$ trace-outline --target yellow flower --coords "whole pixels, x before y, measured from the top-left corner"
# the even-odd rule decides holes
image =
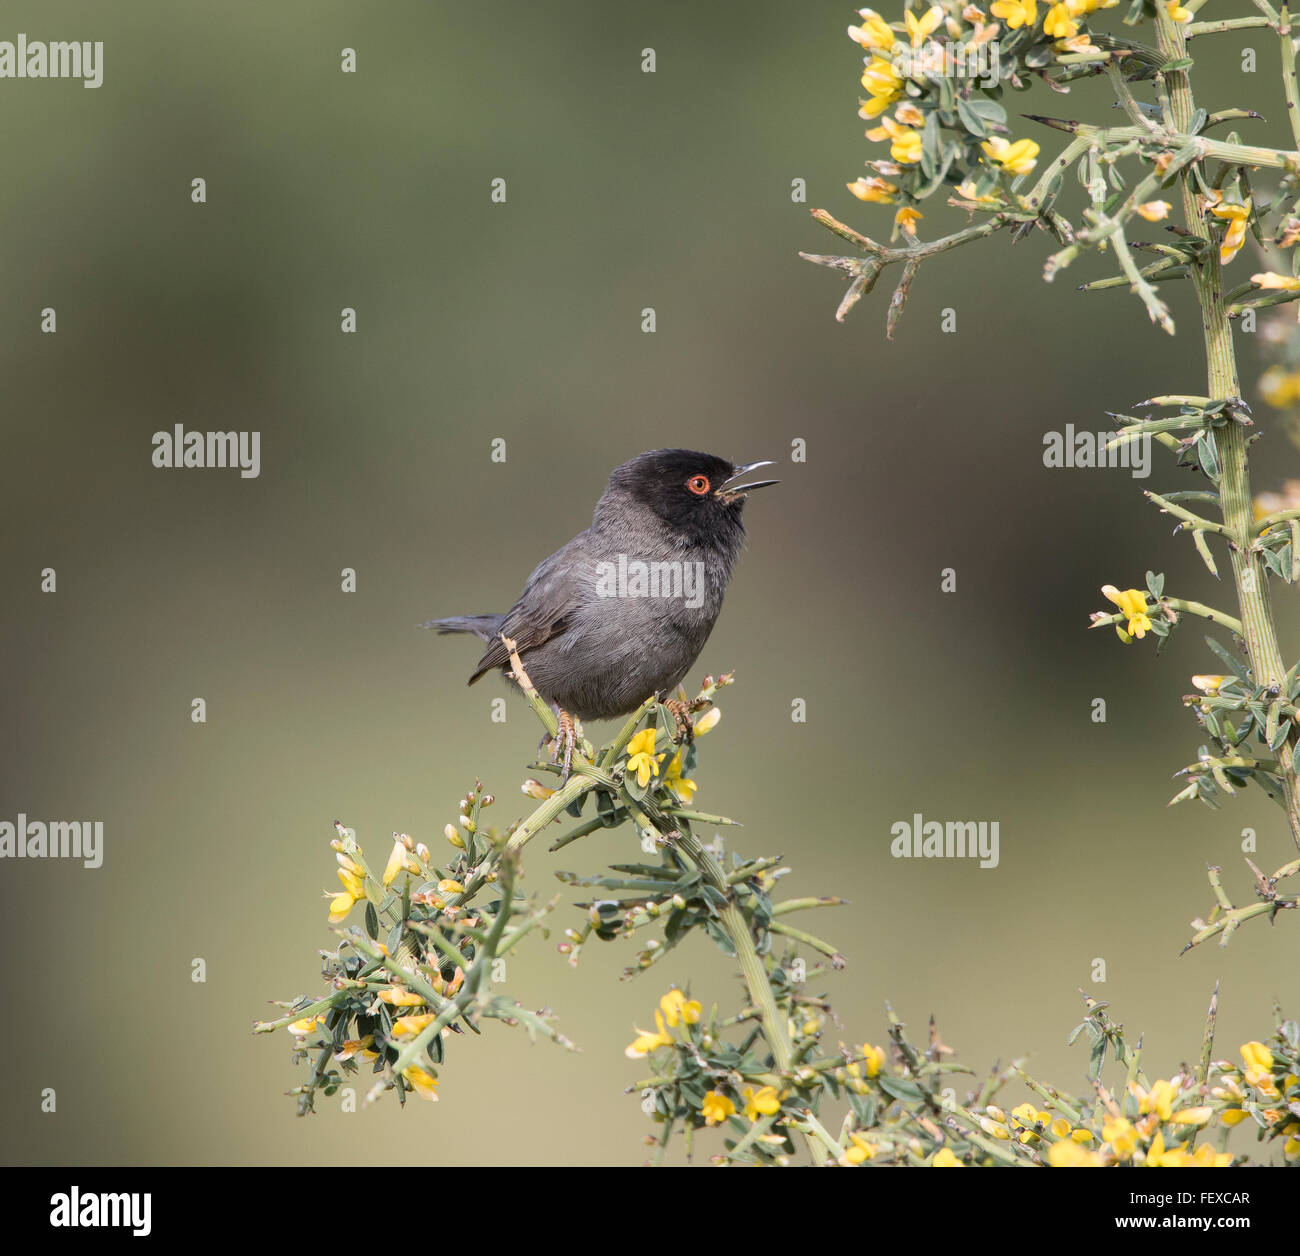
[[[1278,366],[1271,366],[1259,380],[1258,389],[1265,402],[1275,408],[1285,408],[1300,400],[1300,372],[1287,372]]]
[[[996,0],[989,8],[993,15],[1004,20],[1012,31],[1024,25],[1033,26],[1037,19],[1037,0]]]
[[[1057,1168],[1070,1167],[1100,1167],[1101,1159],[1096,1153],[1088,1150],[1075,1141],[1067,1140],[1053,1143],[1048,1152],[1048,1160],[1050,1165]]]
[[[1273,1064],[1272,1051],[1264,1044],[1257,1041],[1252,1041],[1241,1046],[1241,1054],[1248,1069],[1260,1072],[1271,1072]]]
[[[324,1023],[324,1014],[313,1017],[305,1017],[291,1023],[287,1026],[288,1033],[296,1037],[305,1037],[314,1033],[319,1025]]]
[[[1127,1118],[1116,1117],[1107,1119],[1103,1126],[1102,1133],[1103,1138],[1112,1148],[1119,1159],[1129,1159],[1137,1149],[1139,1142],[1138,1131]]]
[[[418,1015],[409,1015],[397,1018],[393,1024],[393,1037],[416,1036],[434,1020],[434,1012]]]
[[[968,179],[959,185],[957,191],[960,196],[967,200],[982,204],[1000,204],[1002,199],[995,191],[984,195],[977,195],[977,186],[974,180]]]
[[[1181,6],[1179,0],[1167,0],[1166,9],[1171,20],[1178,23],[1186,23],[1191,21],[1193,15],[1191,11]]]
[[[1178,1167],[1182,1165],[1185,1157],[1185,1151],[1181,1148],[1173,1148],[1166,1151],[1162,1132],[1158,1130],[1147,1151],[1145,1161],[1146,1167]]]
[[[721,716],[721,710],[714,706],[697,720],[694,725],[694,735],[697,739],[706,734],[719,723]]]
[[[878,116],[905,93],[903,78],[889,61],[876,57],[868,64],[861,77],[861,84],[871,98],[860,105],[859,116],[868,119]]]
[[[1137,205],[1134,212],[1147,221],[1152,223],[1164,220],[1170,212],[1171,205],[1168,201],[1156,200]]]
[[[1044,20],[1044,32],[1051,37],[1058,39],[1066,39],[1075,36],[1078,32],[1078,24],[1072,19],[1068,4],[1061,2],[1053,5],[1049,10]]]
[[[1140,1113],[1144,1115],[1155,1112],[1162,1122],[1168,1121],[1172,1114],[1172,1104],[1177,1095],[1177,1087],[1167,1080],[1157,1080],[1151,1087],[1149,1093],[1136,1083],[1130,1084],[1130,1092],[1138,1101]]]
[[[864,1058],[863,1062],[865,1066],[867,1077],[874,1078],[879,1075],[885,1062],[885,1053],[883,1049],[869,1044],[863,1044],[860,1048],[860,1052]]]
[[[687,1000],[685,995],[679,990],[673,989],[663,996],[660,1001],[660,1007],[669,1027],[676,1027],[680,1023],[687,1025],[699,1023],[702,1011],[701,1004],[695,1000]]]
[[[680,802],[688,804],[692,801],[697,788],[696,783],[682,776],[682,751],[679,749],[667,767],[664,780],[666,786]]]
[[[780,1109],[780,1099],[777,1090],[769,1085],[755,1091],[750,1087],[743,1088],[742,1095],[745,1102],[745,1118],[752,1122],[763,1116],[774,1116]]]
[[[1220,249],[1220,264],[1226,264],[1232,260],[1242,247],[1252,210],[1252,201],[1248,198],[1245,204],[1239,204],[1221,201],[1211,206],[1210,211],[1212,215],[1228,223],[1228,228],[1221,242]]]
[[[625,1055],[629,1058],[642,1058],[662,1046],[671,1046],[674,1040],[666,1031],[663,1017],[660,1012],[655,1012],[657,1032],[653,1033],[637,1028],[638,1037],[625,1050]]]
[[[1197,1148],[1195,1152],[1190,1154],[1185,1153],[1182,1163],[1184,1167],[1225,1167],[1233,1163],[1233,1155],[1229,1152],[1216,1153],[1210,1145],[1206,1143]]]
[[[437,1079],[424,1069],[413,1065],[403,1070],[402,1077],[415,1092],[422,1098],[431,1102],[435,1102],[439,1099],[436,1090],[438,1084]]]
[[[944,16],[942,8],[936,4],[929,9],[919,20],[909,11],[905,13],[905,19],[912,48],[919,48],[928,36],[938,27]]]
[[[931,1162],[931,1167],[964,1167],[949,1147],[944,1147],[934,1156]]]
[[[842,1159],[852,1165],[858,1165],[874,1157],[878,1149],[876,1145],[870,1142],[859,1133],[853,1132],[849,1136],[851,1145],[845,1150]]]
[[[706,1093],[702,1106],[702,1111],[707,1125],[719,1124],[736,1113],[736,1106],[730,1098],[715,1090]]]
[[[326,896],[330,898],[329,915],[329,923],[339,923],[346,917],[355,903],[365,898],[364,877],[359,867],[349,857],[344,865],[344,856],[340,856],[337,874],[344,888],[343,892],[332,896],[326,890]]]
[[[330,902],[328,919],[330,923],[339,923],[346,917],[357,900],[346,892],[330,897]]]
[[[1199,674],[1192,676],[1191,681],[1194,686],[1209,696],[1218,696],[1221,686],[1231,678],[1224,675],[1212,674]]]
[[[1036,1110],[1032,1104],[1026,1102],[1019,1105],[1012,1110],[1012,1117],[1018,1121],[1021,1127],[1038,1126],[1048,1127],[1051,1123],[1051,1117],[1049,1113],[1040,1110]],[[1028,1143],[1039,1140],[1039,1134],[1034,1130],[1027,1128],[1022,1128],[1018,1138],[1021,1143]]]
[[[849,191],[861,201],[887,204],[892,203],[893,197],[898,191],[897,186],[883,179],[876,177],[859,177],[854,183],[846,185]],[[715,708],[697,723],[695,731],[697,738],[700,734],[700,725],[711,715],[715,714],[717,709]]]
[[[922,148],[922,140],[919,133],[898,123],[887,115],[881,118],[881,127],[867,132],[867,138],[874,140],[879,140],[888,137],[892,140],[890,151],[892,159],[901,164],[914,164],[920,161]]]
[[[1241,1053],[1246,1065],[1245,1076],[1248,1083],[1265,1095],[1277,1095],[1277,1089],[1271,1075],[1273,1064],[1272,1054],[1268,1047],[1256,1040],[1242,1046]]]
[[[1300,290],[1300,278],[1281,275],[1275,272],[1264,272],[1251,275],[1251,282],[1258,287],[1263,289],[1289,291]]]
[[[374,1035],[366,1035],[363,1039],[346,1040],[341,1048],[334,1053],[334,1058],[340,1062],[344,1062],[359,1054],[368,1060],[377,1059],[378,1053],[373,1049]]]
[[[423,998],[411,991],[398,987],[389,987],[378,992],[377,999],[393,1007],[400,1007],[419,1006],[423,1004]]]
[[[1184,1124],[1202,1126],[1208,1123],[1213,1114],[1213,1110],[1207,1106],[1185,1108],[1172,1115],[1173,1124]]]
[[[391,853],[383,875],[383,882],[384,886],[390,886],[396,875],[404,867],[407,852],[405,846],[400,840],[395,840]]]
[[[637,734],[629,741],[627,748],[627,771],[636,775],[639,786],[645,788],[652,776],[658,776],[660,763],[664,754],[654,755],[657,728],[648,728]]]
[[[874,11],[868,8],[858,10],[863,21],[861,27],[849,26],[848,31],[849,36],[863,47],[869,49],[880,49],[889,51],[898,38],[884,19]]]
[[[895,217],[895,225],[900,228],[909,236],[916,236],[916,222],[924,217],[922,213],[914,208],[910,207],[903,207],[898,210]]]
[[[1025,174],[1034,169],[1040,146],[1032,140],[1024,139],[1012,143],[1000,136],[995,136],[982,143],[981,147],[988,157],[1004,170],[1016,174]]]
[[[1145,593],[1136,589],[1121,591],[1112,585],[1102,586],[1102,591],[1105,597],[1120,608],[1121,613],[1128,618],[1128,634],[1141,640],[1152,626],[1148,613]]]
[[[544,800],[552,796],[556,791],[529,777],[522,785],[521,790],[527,796],[539,800]],[[449,841],[453,841],[453,845],[464,846],[463,840],[458,843],[454,841],[452,835],[456,833],[452,826],[448,825],[446,830]]]
[[[1221,1114],[1221,1120],[1225,1126],[1232,1127],[1244,1120],[1249,1116],[1248,1112],[1241,1108],[1227,1108]]]

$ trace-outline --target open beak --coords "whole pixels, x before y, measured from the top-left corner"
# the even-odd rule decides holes
[[[775,464],[770,461],[759,461],[736,466],[732,474],[716,491],[715,495],[730,500],[756,489],[773,485],[781,482],[774,479],[763,480],[742,484],[735,483],[756,469]]]

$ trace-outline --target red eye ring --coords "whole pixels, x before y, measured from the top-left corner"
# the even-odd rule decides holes
[[[710,482],[707,476],[701,475],[694,475],[687,481],[686,486],[690,492],[696,495],[702,496],[708,493],[710,489]]]

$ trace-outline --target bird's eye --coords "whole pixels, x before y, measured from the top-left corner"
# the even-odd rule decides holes
[[[694,494],[701,496],[709,492],[710,487],[710,481],[705,475],[695,475],[687,481],[687,488]]]

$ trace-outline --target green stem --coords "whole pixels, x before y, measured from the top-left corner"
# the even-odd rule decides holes
[[[1271,609],[1267,570],[1259,553],[1252,548],[1255,528],[1245,432],[1241,424],[1229,423],[1217,433],[1221,464],[1218,485],[1225,534],[1229,540],[1231,562],[1241,613],[1241,629],[1257,684],[1284,686],[1287,670],[1283,662]],[[1217,398],[1239,397],[1241,391],[1222,279],[1219,250],[1212,246],[1191,262],[1192,277],[1201,309],[1210,396]],[[1166,73],[1174,128],[1181,133],[1188,131],[1195,113],[1189,77],[1184,69]],[[1284,745],[1278,755],[1287,816],[1295,842],[1300,846],[1300,787],[1289,750]],[[1214,240],[1206,212],[1189,169],[1180,174],[1185,220],[1192,235]],[[1156,11],[1159,50],[1169,59],[1180,59],[1186,55],[1184,35],[1162,6]]]
[[[1282,7],[1279,33],[1284,86],[1288,115],[1294,140],[1300,150],[1300,91],[1297,86],[1296,50],[1291,37],[1291,30],[1287,8]]]
[[[762,1022],[777,1072],[784,1074],[791,1072],[792,1052],[785,1020],[780,1014],[765,967],[758,954],[749,926],[736,902],[725,872],[712,854],[688,828],[681,828],[676,844],[698,867],[705,882],[727,899],[727,905],[719,911],[720,922],[734,949],[751,1001],[760,1008]]]
[[[1279,169],[1294,168],[1300,160],[1297,151],[1217,141],[1201,135],[1192,135],[1185,129],[1191,125],[1191,116],[1182,121],[1176,113],[1173,129],[1157,127],[1153,130],[1134,126],[1108,127],[1036,115],[1025,114],[1027,118],[1086,139],[1095,139],[1108,145],[1119,144],[1136,139],[1156,144],[1162,148],[1178,150],[1190,144],[1195,146],[1200,159],[1220,160],[1230,165]],[[1187,78],[1185,70],[1166,73],[1166,81],[1170,84],[1180,75],[1185,82]]]
[[[1273,25],[1265,16],[1257,15],[1242,18],[1192,23],[1186,28],[1186,36],[1188,40],[1198,35],[1218,33],[1250,28],[1267,27]]]

